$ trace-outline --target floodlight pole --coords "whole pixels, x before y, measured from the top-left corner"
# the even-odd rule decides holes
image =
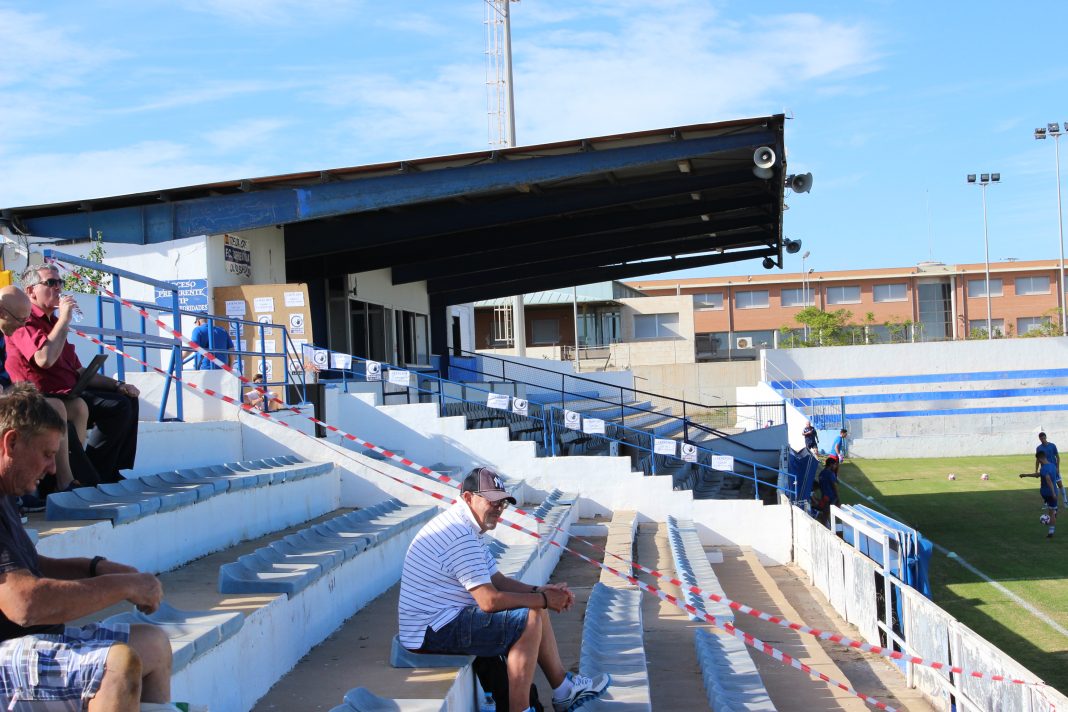
[[[992,328],[990,282],[989,249],[986,192],[988,185],[1000,182],[1000,173],[979,174],[978,181],[976,174],[968,174],[966,178],[969,184],[978,185],[982,191],[984,244],[985,266],[985,285],[987,308],[987,326],[988,340],[992,340],[993,336]]]
[[[1068,335],[1068,306],[1065,302],[1065,271],[1063,221],[1061,189],[1061,177],[1059,155],[1059,140],[1062,134],[1061,127],[1058,123],[1049,123],[1046,129],[1039,128],[1035,130],[1034,137],[1038,140],[1045,139],[1047,135],[1052,135],[1055,143],[1055,153],[1058,223],[1059,247],[1059,274],[1057,282],[1059,287],[1058,305],[1061,311],[1062,335]],[[1064,130],[1068,130],[1068,122],[1066,122]]]

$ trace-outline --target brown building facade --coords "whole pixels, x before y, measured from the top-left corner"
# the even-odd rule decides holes
[[[809,305],[825,311],[849,311],[850,337],[855,343],[885,343],[891,341],[931,341],[987,337],[986,269],[984,264],[949,265],[925,262],[915,267],[849,271],[767,274],[731,277],[633,281],[626,284],[650,296],[692,296],[696,361],[756,357],[760,348],[777,348],[790,340],[810,337],[795,316]],[[995,338],[1021,336],[1037,330],[1060,333],[1058,261],[1016,261],[990,264],[990,321]]]

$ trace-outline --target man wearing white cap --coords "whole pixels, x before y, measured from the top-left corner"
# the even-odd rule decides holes
[[[548,611],[562,612],[574,604],[574,596],[565,583],[534,587],[501,574],[482,534],[496,527],[505,508],[517,501],[507,492],[499,475],[490,468],[476,467],[465,478],[461,487],[461,498],[453,506],[430,521],[411,542],[403,567],[398,612],[400,642],[409,650],[417,653],[464,654],[489,657],[507,655],[510,712],[526,711],[535,664],[539,665],[553,688],[553,705],[556,712],[571,710],[603,694],[611,682],[608,674],[589,678],[564,671]]]

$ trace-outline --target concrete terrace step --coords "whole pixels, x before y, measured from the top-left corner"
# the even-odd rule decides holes
[[[224,593],[255,594],[283,593],[292,598],[339,566],[371,547],[378,545],[412,527],[419,528],[437,512],[435,507],[406,505],[392,498],[372,507],[344,514],[286,536],[221,567],[219,574],[219,592]]]
[[[84,556],[88,552],[133,565],[144,571],[164,572],[202,556],[318,516],[337,508],[340,495],[339,474],[332,463],[308,463],[294,456],[178,470],[120,482],[109,491],[88,488],[49,496],[47,518],[31,517],[31,525],[40,534],[39,553],[54,557]],[[56,519],[63,516],[88,517],[92,519]],[[120,487],[124,493],[114,494]]]
[[[399,587],[398,583],[343,624],[276,684],[254,708],[258,712],[271,710],[333,709],[345,712],[356,710],[470,710],[476,684],[470,665],[440,660],[435,656],[410,655],[403,662],[406,667],[395,667],[389,663],[397,630],[396,622]],[[489,542],[502,572],[531,584],[541,585],[547,582],[559,558],[560,548],[499,526]],[[540,506],[530,508],[551,517],[558,510],[567,513],[559,519],[564,532],[554,534],[565,542],[576,508],[570,495],[559,491],[548,493]],[[516,536],[507,542],[493,537]],[[532,528],[533,521],[523,520],[522,525]],[[398,565],[404,561],[400,552]]]

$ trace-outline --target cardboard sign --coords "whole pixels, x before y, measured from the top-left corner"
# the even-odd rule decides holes
[[[508,410],[509,406],[510,398],[507,394],[489,393],[487,396],[487,407],[494,409]]]

